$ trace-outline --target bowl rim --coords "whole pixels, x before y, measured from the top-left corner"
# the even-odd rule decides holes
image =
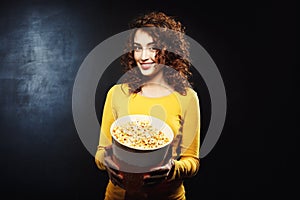
[[[118,118],[111,124],[110,129],[111,138],[119,144],[125,147],[133,150],[144,151],[152,151],[160,149],[165,147],[171,144],[174,138],[174,133],[171,127],[164,121],[156,117],[150,115],[140,114],[129,114],[131,115],[126,115]],[[169,137],[169,135],[170,134],[164,134],[167,135],[169,138],[169,142],[165,143],[165,144],[155,148],[143,149],[145,148],[132,147],[125,145],[118,141],[112,133],[112,129],[114,128],[117,123],[124,119],[125,118],[132,118],[136,119],[141,118],[143,119],[148,118],[155,120],[163,124],[164,125],[163,127],[169,130],[171,134],[170,135],[172,137]]]

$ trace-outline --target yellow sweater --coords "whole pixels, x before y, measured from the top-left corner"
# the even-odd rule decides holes
[[[185,199],[185,192],[183,183],[183,179],[189,177],[194,176],[198,171],[200,163],[199,160],[200,136],[200,113],[199,102],[197,94],[193,89],[189,88],[187,90],[187,95],[183,96],[177,92],[173,92],[166,96],[155,98],[146,97],[138,94],[129,94],[127,85],[121,84],[115,85],[108,91],[103,111],[98,149],[95,156],[95,161],[99,169],[104,170],[106,169],[104,165],[104,147],[112,144],[112,139],[110,133],[110,127],[114,120],[125,115],[136,114],[144,114],[153,116],[165,121],[172,129],[174,133],[174,138],[181,135],[180,149],[179,153],[176,157],[174,171],[169,181],[165,183],[155,186],[147,192],[136,198],[141,199]],[[126,197],[126,191],[119,187],[114,185],[109,181],[106,191],[106,199],[120,200],[125,199],[132,199],[132,197]]]

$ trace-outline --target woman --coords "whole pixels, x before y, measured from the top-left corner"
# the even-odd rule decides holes
[[[126,72],[119,83],[113,86],[108,92],[104,106],[101,127],[99,145],[95,157],[95,161],[99,169],[108,171],[110,179],[106,190],[105,199],[185,199],[185,191],[183,183],[184,179],[196,175],[200,166],[199,158],[200,136],[200,113],[199,102],[197,94],[189,84],[188,79],[191,74],[189,70],[190,65],[188,47],[188,43],[184,37],[184,28],[181,23],[174,18],[161,12],[150,12],[134,20],[131,24],[132,34],[129,38],[128,46],[125,50],[125,54],[121,57],[121,63],[125,66]],[[123,187],[123,182],[124,176],[120,172],[118,166],[111,158],[112,151],[111,149],[112,139],[110,133],[110,127],[114,120],[118,118],[131,114],[141,114],[150,115],[164,120],[173,130],[175,139],[172,145],[172,157],[159,167],[153,169],[143,177],[143,188],[135,191],[126,191]]]

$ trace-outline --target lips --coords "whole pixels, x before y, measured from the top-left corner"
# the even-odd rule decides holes
[[[152,67],[154,63],[152,62],[150,63],[140,63],[141,67],[143,70],[147,70]]]

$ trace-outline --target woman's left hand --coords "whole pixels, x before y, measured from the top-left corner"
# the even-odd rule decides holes
[[[169,159],[164,165],[157,167],[151,169],[149,173],[147,173],[144,177],[144,186],[149,186],[164,182],[165,181],[167,181],[169,177],[172,173],[171,172],[174,168],[174,161],[173,159]]]
[[[122,188],[124,188],[123,181],[123,177],[120,172],[119,170],[119,166],[114,162],[112,157],[113,155],[112,150],[112,146],[110,145],[106,147],[105,146],[104,161],[104,165],[105,165],[110,179],[114,185],[117,185],[121,187]]]

